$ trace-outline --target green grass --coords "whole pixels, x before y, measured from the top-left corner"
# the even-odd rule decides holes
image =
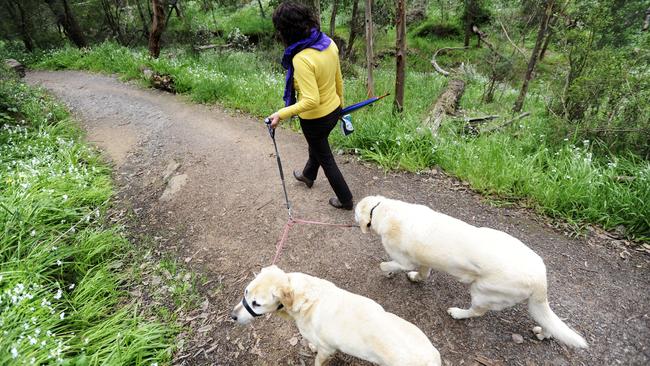
[[[131,299],[125,289],[132,279],[125,270],[134,260],[135,249],[123,236],[121,227],[107,224],[106,213],[113,191],[109,170],[96,152],[80,142],[81,133],[71,120],[66,109],[39,91],[14,80],[4,79],[0,81],[0,228],[0,330],[0,364],[124,365],[170,363],[177,326],[148,319],[137,299]]]
[[[391,98],[384,100],[354,115],[356,132],[347,138],[336,132],[331,138],[337,148],[357,154],[388,169],[422,170],[438,165],[449,173],[467,181],[478,191],[522,202],[552,216],[578,223],[596,223],[608,229],[624,224],[628,237],[650,241],[650,163],[628,156],[592,156],[592,142],[575,141],[571,134],[557,142],[557,120],[545,112],[544,85],[533,85],[524,108],[531,116],[502,131],[484,136],[472,137],[462,134],[462,121],[447,119],[436,138],[419,124],[446,83],[446,79],[431,72],[407,72],[405,111],[402,115],[393,116]],[[226,107],[244,111],[263,117],[280,107],[283,84],[283,71],[272,60],[279,59],[281,50],[275,49],[258,52],[205,52],[197,56],[175,49],[167,49],[165,55],[158,60],[148,59],[145,50],[130,50],[108,42],[88,50],[66,48],[47,54],[36,67],[51,69],[67,68],[117,73],[128,79],[141,79],[140,64],[174,76],[178,91],[201,103],[219,102]],[[497,114],[502,116],[501,122],[509,118],[517,92],[508,85],[500,85],[492,103],[480,103],[486,78],[467,64],[467,89],[460,105],[468,116]],[[347,103],[365,99],[364,77],[347,77],[345,81]],[[375,72],[377,94],[394,89],[394,72],[387,64]],[[366,71],[357,67],[356,75],[364,75]],[[620,180],[621,175],[632,178]]]

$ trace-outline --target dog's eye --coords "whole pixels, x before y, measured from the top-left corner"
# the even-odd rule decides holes
[[[255,301],[253,301],[252,304],[252,306],[256,307],[261,306]]]
[[[249,294],[248,293],[248,291],[246,288],[245,290],[245,295]]]

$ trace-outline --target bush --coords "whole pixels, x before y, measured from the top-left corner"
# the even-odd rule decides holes
[[[460,24],[451,22],[445,22],[434,20],[427,20],[418,26],[413,32],[414,35],[419,37],[440,38],[454,38],[459,36],[462,34],[462,30]]]

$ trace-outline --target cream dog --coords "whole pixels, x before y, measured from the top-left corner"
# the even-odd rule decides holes
[[[281,315],[293,319],[302,335],[317,352],[314,365],[322,365],[337,350],[380,365],[408,366],[437,366],[442,364],[439,353],[423,332],[414,325],[391,313],[387,312],[375,301],[339,288],[331,282],[301,273],[286,273],[274,265],[262,269],[261,273],[246,287],[242,301],[233,309],[231,318],[242,324],[248,323],[256,316],[277,311]]]
[[[541,325],[532,329],[539,340],[552,337],[572,347],[587,348],[587,342],[557,317],[550,308],[547,298],[546,269],[542,259],[522,242],[504,232],[488,228],[478,228],[462,221],[432,210],[428,207],[385,198],[381,196],[368,196],[361,200],[355,208],[355,218],[364,234],[370,229],[381,236],[383,247],[393,261],[380,263],[381,270],[388,274],[398,271],[407,271],[408,278],[415,282],[422,281],[429,277],[431,269],[449,273],[463,283],[470,284],[471,304],[470,309],[449,308],[448,312],[455,320],[480,316],[489,310],[501,310],[528,299],[529,314]]]

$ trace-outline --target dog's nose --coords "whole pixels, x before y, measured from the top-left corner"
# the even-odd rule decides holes
[[[230,316],[233,321],[237,321],[237,316],[233,311],[230,315]]]

